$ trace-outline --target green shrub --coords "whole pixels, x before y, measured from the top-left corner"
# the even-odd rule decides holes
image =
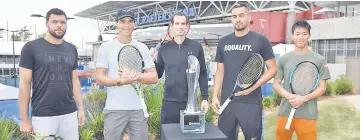
[[[281,97],[278,93],[277,94],[274,90],[271,98],[272,104],[272,106],[279,106],[281,102],[282,96]]]
[[[156,92],[154,95],[153,90],[153,86],[149,86],[145,87],[144,91],[145,95],[145,101],[147,106],[148,114],[149,112],[148,125],[148,130],[150,135],[154,137],[159,138],[160,134],[160,123],[161,111],[160,111],[162,106],[163,92],[164,92],[163,85],[164,81],[159,81],[155,88],[156,88]]]
[[[92,130],[83,128],[80,128],[79,131],[79,140],[95,140],[94,137],[94,132]]]
[[[336,78],[334,90],[336,95],[343,95],[349,93],[353,91],[353,87],[352,82],[348,81],[344,75],[341,75],[337,80]]]
[[[334,83],[332,82],[327,82],[326,91],[325,90],[324,96],[331,96],[333,92]]]
[[[9,140],[14,138],[19,139],[24,139],[24,136],[22,136],[20,131],[19,128],[15,122],[7,118],[0,118],[0,140]]]
[[[87,114],[88,117],[85,125],[83,126],[85,130],[90,131],[88,132],[84,132],[86,136],[93,135],[92,137],[97,140],[104,140],[103,132],[104,128],[104,116],[102,112],[94,112],[88,111]]]
[[[267,97],[263,97],[262,104],[264,108],[266,108],[273,107],[272,102],[272,97],[266,96]]]
[[[104,90],[95,90],[94,92],[86,94],[84,97],[85,101],[84,100],[85,107],[88,111],[95,112],[97,112],[102,111],[105,105],[105,101],[107,97],[106,91]]]

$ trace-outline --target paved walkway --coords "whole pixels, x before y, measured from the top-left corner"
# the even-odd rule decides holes
[[[360,111],[360,95],[358,94],[356,95],[352,95],[340,96],[339,98],[345,99],[349,101],[350,103],[354,105],[355,108],[359,111]]]

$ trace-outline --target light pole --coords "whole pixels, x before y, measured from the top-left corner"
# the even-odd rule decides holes
[[[14,44],[15,40],[15,36],[14,33],[17,32],[21,31],[23,32],[28,31],[24,29],[22,30],[16,30],[14,31],[6,29],[0,28],[0,31],[5,30],[5,31],[12,32],[12,36],[13,48],[13,70],[11,74],[12,75],[14,75],[11,77],[15,79],[15,87],[17,87],[17,77],[15,63],[16,63],[15,60],[15,42]]]
[[[263,35],[264,30],[264,26],[263,22],[264,22],[268,21],[264,19],[259,19],[261,23],[262,33]]]

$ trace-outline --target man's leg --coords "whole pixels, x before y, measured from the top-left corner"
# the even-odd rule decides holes
[[[294,121],[296,120],[293,120],[290,126],[290,130],[286,130],[285,128],[288,118],[289,117],[285,117],[277,116],[276,121],[276,139],[279,140],[291,140],[293,132],[294,132],[295,128]]]
[[[60,119],[60,123],[57,133],[58,137],[59,136],[65,140],[78,140],[79,138],[78,122],[77,117],[77,111],[72,113],[60,116],[61,120]]]
[[[262,106],[258,104],[242,103],[235,103],[235,108],[236,106],[238,110],[234,110],[235,114],[236,112],[236,117],[238,122],[241,127],[246,140],[261,140],[262,138]]]
[[[128,126],[128,133],[130,137],[131,140],[148,140],[148,123],[147,125],[148,118],[145,118],[144,115],[143,110],[135,110],[137,111],[132,111],[130,116],[130,120]]]
[[[125,110],[119,111],[108,110],[104,110],[104,136],[105,140],[122,140],[123,138],[124,131],[127,125],[130,118],[130,111]]]
[[[295,119],[294,121],[295,129],[297,136],[298,140],[316,140],[317,138],[317,121],[315,120],[299,119]]]
[[[238,110],[234,105],[234,103],[230,103],[225,109],[219,117],[218,120],[218,127],[228,138],[228,140],[237,140],[238,138],[238,124],[236,118],[236,117],[233,112],[239,111]]]
[[[35,134],[44,135],[55,135],[60,122],[60,118],[58,116],[44,117],[38,117],[34,116],[33,118],[32,116],[32,124],[33,130]],[[41,137],[36,137],[36,140],[40,140],[43,138]]]
[[[167,101],[163,101],[162,105],[161,114],[161,124],[175,123],[179,123],[180,119],[180,110],[182,110],[186,109],[186,102],[177,102]]]

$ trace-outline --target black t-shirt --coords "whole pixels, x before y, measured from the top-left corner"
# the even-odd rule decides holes
[[[224,75],[221,94],[222,94],[221,99],[222,105],[226,98],[230,96],[235,84],[236,78],[238,73],[241,68],[244,61],[248,57],[253,53],[257,53],[261,55],[265,61],[274,58],[274,54],[270,43],[268,39],[264,36],[258,33],[253,31],[249,31],[246,35],[242,37],[238,37],[233,33],[221,38],[217,46],[217,51],[215,61],[224,64]],[[233,98],[234,101],[239,102],[244,102],[260,104],[262,100],[262,96],[261,87],[259,87],[250,94],[246,96],[240,96]],[[236,88],[235,92],[239,91],[241,88]]]
[[[21,52],[21,56],[19,66],[28,69],[32,69],[32,89],[33,91],[31,100],[32,112],[32,116],[56,116],[70,113],[76,111],[77,107],[73,97],[72,71],[77,69],[77,51],[75,46],[65,41],[61,44],[56,45],[50,43],[43,38],[42,38],[26,43]]]

